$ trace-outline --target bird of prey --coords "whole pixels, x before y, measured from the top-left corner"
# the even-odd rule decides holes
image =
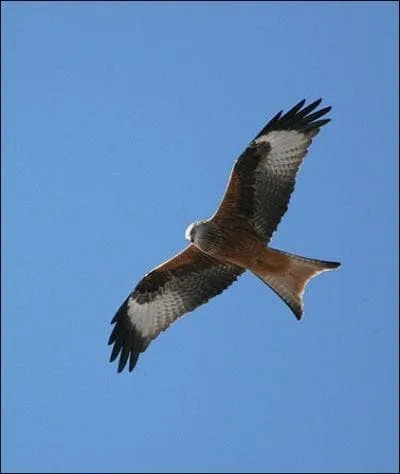
[[[150,342],[180,317],[208,301],[225,290],[248,269],[273,290],[290,308],[299,321],[303,315],[303,292],[308,281],[319,273],[337,268],[341,263],[311,259],[274,249],[268,246],[272,236],[288,207],[289,200],[295,186],[296,176],[312,141],[319,131],[330,119],[322,117],[330,111],[331,107],[318,108],[322,98],[306,106],[304,99],[282,116],[283,110],[274,116],[250,143],[234,164],[223,199],[214,215],[208,219],[195,222],[186,229],[185,235],[190,243],[184,250],[146,274],[120,307],[111,322],[114,326],[108,342],[113,347],[110,360],[114,361],[119,355],[118,372],[122,372],[129,359],[129,372],[134,369],[140,353],[146,350]]]

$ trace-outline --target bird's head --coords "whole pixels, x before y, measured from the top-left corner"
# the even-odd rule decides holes
[[[195,222],[190,224],[187,228],[185,232],[185,238],[189,241],[193,243],[195,239],[196,232],[198,228],[203,222],[204,221],[197,221]]]
[[[185,236],[187,240],[188,240],[199,248],[204,252],[213,255],[217,253],[223,242],[223,236],[221,231],[219,227],[214,223],[207,220],[201,220],[193,223],[189,225],[185,232]]]

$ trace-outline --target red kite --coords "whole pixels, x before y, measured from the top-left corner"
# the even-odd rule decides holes
[[[122,372],[129,358],[129,372],[135,367],[140,353],[145,351],[151,341],[180,317],[198,307],[225,290],[245,271],[249,270],[271,288],[289,307],[299,321],[303,313],[303,292],[308,281],[319,273],[337,268],[341,263],[310,259],[273,249],[267,245],[286,210],[295,185],[296,176],[312,141],[322,127],[331,120],[326,118],[321,119],[332,107],[327,107],[314,111],[321,104],[321,99],[305,107],[304,99],[285,114],[281,111],[268,122],[237,160],[232,170],[225,194],[216,213],[211,218],[193,223],[186,229],[185,236],[191,243],[182,251],[144,276],[122,305],[112,320],[114,327],[108,343],[114,345],[109,361],[114,361],[120,354],[118,372]]]

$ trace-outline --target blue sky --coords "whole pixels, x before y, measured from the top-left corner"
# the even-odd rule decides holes
[[[398,472],[398,60],[398,8],[395,2],[337,3],[33,3],[2,2],[2,472]],[[220,202],[233,162],[259,130],[279,109],[287,109],[303,98],[311,100],[323,97],[333,121],[320,132],[302,167],[290,207],[271,243],[274,247],[305,256],[343,262],[341,269],[313,279],[305,295],[305,317],[298,323],[283,302],[256,278],[248,273],[223,294],[179,321],[152,343],[132,373],[116,374],[116,364],[110,364],[107,342],[112,315],[144,274],[185,246],[184,231],[189,222],[210,216]]]

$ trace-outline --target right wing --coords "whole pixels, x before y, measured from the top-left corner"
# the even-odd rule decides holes
[[[140,353],[144,351],[152,340],[165,330],[178,318],[200,306],[229,287],[245,270],[234,265],[222,263],[208,256],[192,244],[163,264],[154,269],[142,279],[117,312],[112,321],[115,325],[111,334],[108,344],[114,344],[110,358],[112,362],[120,354],[118,372],[122,371],[129,358],[129,371],[132,371],[136,364]]]

